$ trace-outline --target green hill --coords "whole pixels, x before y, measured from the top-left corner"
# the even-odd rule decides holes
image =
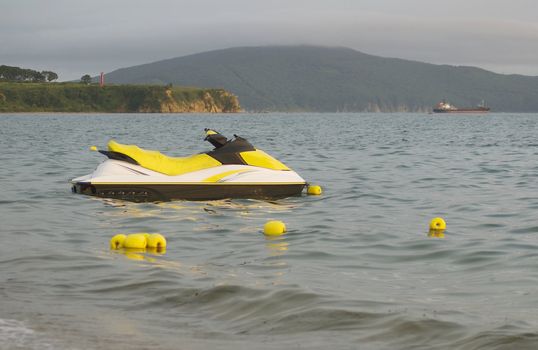
[[[77,83],[34,83],[0,82],[0,112],[149,112],[170,113],[189,112],[240,112],[239,102],[235,96],[222,89],[207,89],[150,85],[107,85],[102,88],[94,84],[88,85]]]
[[[255,111],[425,111],[444,98],[458,107],[475,106],[483,99],[495,111],[538,112],[538,77],[496,74],[479,68],[431,64],[392,58],[377,57],[346,48],[336,48],[305,46],[277,46],[273,47],[241,47],[195,54],[117,70],[107,74],[107,81],[118,83],[142,83],[165,84],[169,83],[192,86],[224,88],[238,96],[244,108]]]

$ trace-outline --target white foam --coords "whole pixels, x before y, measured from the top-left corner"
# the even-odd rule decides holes
[[[29,328],[21,321],[10,319],[0,319],[0,350],[9,349],[53,349],[53,346],[45,342],[39,338],[35,331]]]

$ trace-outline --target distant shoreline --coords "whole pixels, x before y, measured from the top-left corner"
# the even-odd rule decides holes
[[[24,115],[47,115],[58,114],[81,115],[85,114],[90,115],[103,115],[108,114],[117,115],[121,114],[138,115],[146,114],[151,115],[159,114],[160,115],[178,115],[182,114],[205,115],[210,114],[229,115],[227,114],[240,115],[265,115],[284,114],[288,115],[311,114],[324,114],[339,115],[358,114],[381,115],[397,114],[400,115],[413,115],[422,114],[445,118],[450,117],[472,116],[476,117],[500,114],[537,114],[538,117],[538,112],[508,112],[504,111],[494,112],[490,112],[486,114],[463,113],[448,115],[450,114],[440,114],[424,112],[319,112],[315,111],[301,112],[276,111],[266,112],[257,112],[241,111],[232,113],[226,112],[65,112],[63,111],[59,112],[49,111],[41,112],[37,111],[33,112],[10,112],[0,111],[0,116],[9,114]]]
[[[223,89],[207,89],[173,86],[151,85],[109,85],[102,87],[96,84],[68,83],[34,83],[0,82],[0,113],[236,113],[242,110],[238,100],[236,96]]]

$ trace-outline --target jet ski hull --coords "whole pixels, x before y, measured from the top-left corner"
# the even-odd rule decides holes
[[[73,192],[93,196],[104,198],[110,198],[138,202],[151,202],[181,200],[190,200],[194,201],[215,200],[231,198],[266,199],[277,199],[300,195],[306,184],[194,184],[176,184],[172,183],[160,184],[155,183],[151,184],[137,184],[133,183],[117,184],[95,184],[83,182],[77,182],[73,184]]]

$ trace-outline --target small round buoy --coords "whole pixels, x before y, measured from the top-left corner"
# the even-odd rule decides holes
[[[90,149],[90,151],[98,151],[97,147],[95,146],[91,146]]]
[[[113,236],[110,241],[110,248],[114,250],[116,250],[121,249],[126,238],[126,235],[122,234],[118,234],[114,236]]]
[[[146,234],[140,233],[136,233],[138,234],[128,234],[123,243],[123,248],[143,249],[147,247],[147,241]]]
[[[147,236],[147,247],[150,248],[164,249],[165,248],[167,243],[165,237],[160,234],[156,233]]]
[[[446,223],[443,218],[437,217],[433,219],[432,219],[430,223],[430,230],[445,230],[446,228]]]
[[[285,224],[281,221],[268,221],[264,226],[264,233],[265,235],[274,236],[278,236],[283,234],[286,232],[286,228]]]
[[[307,194],[312,195],[321,195],[322,193],[322,191],[321,186],[315,185],[309,185],[307,188]]]

